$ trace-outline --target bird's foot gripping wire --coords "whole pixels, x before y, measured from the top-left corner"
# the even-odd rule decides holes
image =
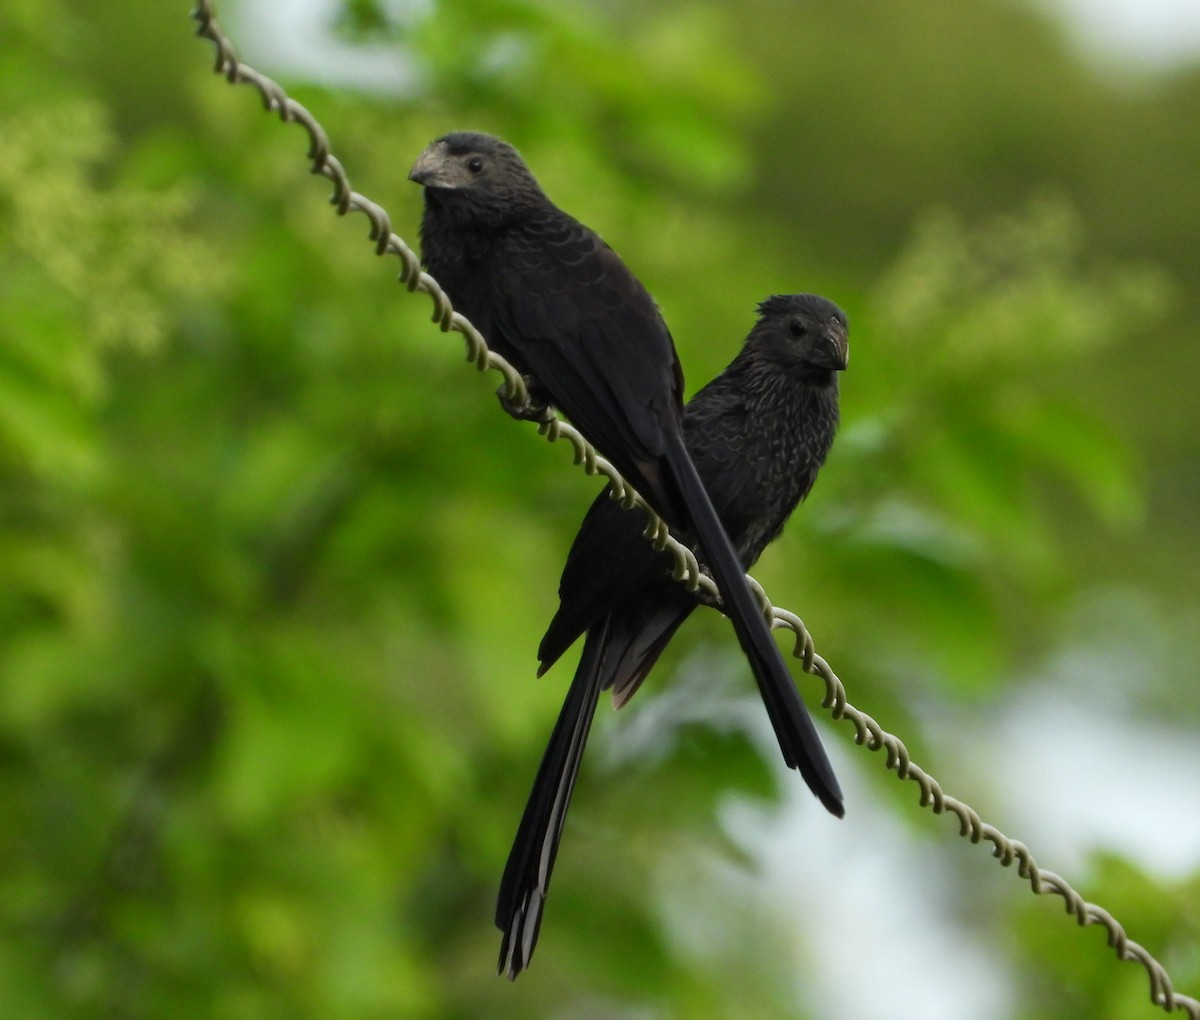
[[[541,422],[551,420],[554,416],[554,412],[550,405],[537,394],[537,382],[528,376],[523,376],[525,384],[525,393],[518,397],[511,394],[507,383],[499,387],[496,392],[500,405],[515,420]]]
[[[722,596],[718,590],[713,590],[703,586],[697,588],[693,594],[699,605],[708,607],[716,610],[724,615],[728,616]],[[702,561],[698,561],[698,567],[701,575],[714,583],[713,588],[715,589],[715,580],[709,567]]]

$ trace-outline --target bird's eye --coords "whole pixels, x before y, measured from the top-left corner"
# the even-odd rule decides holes
[[[807,328],[804,322],[799,317],[791,320],[789,327],[791,334],[796,337],[804,336],[807,332]]]
[[[467,162],[467,168],[471,173],[476,174],[483,170],[484,162],[482,158],[478,156],[474,156]]]

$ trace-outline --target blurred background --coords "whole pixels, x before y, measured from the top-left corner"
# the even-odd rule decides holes
[[[627,711],[601,710],[572,808],[536,959],[515,986],[495,977],[494,896],[506,853],[574,661],[535,680],[535,652],[572,534],[598,486],[528,427],[506,419],[457,338],[430,326],[428,301],[395,285],[396,260],[374,258],[363,218],[338,219],[306,167],[304,133],[265,115],[252,89],[226,85],[180,3],[18,0],[0,10],[0,995],[6,1017],[618,1018],[721,1017],[1095,1018],[1152,1016],[1146,975],[958,832],[827,715],[819,721],[847,791],[847,819],[832,821],[781,764],[729,628],[716,613],[696,613]],[[248,62],[277,78],[325,124],[356,188],[389,208],[397,231],[415,245],[421,198],[406,170],[429,139],[463,126],[499,133],[519,146],[551,196],[609,240],[662,303],[693,390],[725,366],[769,293],[817,290],[849,311],[853,357],[843,382],[843,431],[811,498],[755,571],[776,603],[801,614],[858,705],[904,739],[919,764],[1115,916],[1169,968],[1178,990],[1200,995],[1200,616],[1197,506],[1200,501],[1200,8],[1111,0],[814,0],[227,2],[217,11]],[[822,691],[795,667],[810,705]]]

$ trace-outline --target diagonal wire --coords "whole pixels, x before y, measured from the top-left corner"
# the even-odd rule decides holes
[[[801,659],[805,671],[823,679],[826,691],[822,704],[835,719],[848,718],[855,728],[855,742],[873,751],[884,750],[886,768],[919,785],[919,803],[937,814],[950,813],[958,818],[960,836],[975,844],[990,843],[992,855],[1006,868],[1016,863],[1017,874],[1028,882],[1033,894],[1057,894],[1080,927],[1099,925],[1106,929],[1107,943],[1119,960],[1141,963],[1149,978],[1151,1002],[1168,1012],[1182,1011],[1193,1020],[1200,1020],[1200,1000],[1176,992],[1164,967],[1143,946],[1129,938],[1121,924],[1105,909],[1084,899],[1063,877],[1038,866],[1028,848],[987,823],[969,805],[945,793],[939,783],[912,760],[903,742],[848,702],[845,687],[826,660],[817,653],[807,628],[795,613],[771,605],[763,589],[751,576],[747,578],[773,628],[791,630],[796,638],[792,654]],[[250,84],[259,92],[267,112],[276,112],[284,122],[301,124],[308,136],[312,172],[329,178],[335,187],[330,201],[340,215],[358,211],[366,215],[377,255],[394,254],[402,261],[399,279],[410,292],[423,291],[433,302],[432,320],[445,332],[458,331],[466,341],[467,357],[480,371],[494,370],[502,374],[506,402],[528,406],[528,393],[522,376],[507,361],[489,349],[479,331],[453,307],[437,280],[421,270],[417,255],[391,228],[390,218],[382,207],[351,189],[347,174],[332,152],[326,132],[307,109],[287,95],[279,84],[239,60],[231,43],[217,24],[210,0],[198,0],[192,16],[199,26],[197,35],[212,42],[217,52],[214,70],[233,84]],[[551,442],[564,438],[572,445],[574,460],[589,474],[602,474],[612,486],[613,496],[628,508],[639,507],[647,516],[646,538],[658,548],[669,551],[675,562],[674,577],[712,600],[720,597],[714,582],[700,570],[693,552],[672,537],[665,523],[608,462],[571,426],[548,409],[537,421],[538,431]]]

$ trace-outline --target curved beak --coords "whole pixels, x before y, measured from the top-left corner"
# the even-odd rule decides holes
[[[439,141],[431,144],[424,150],[413,165],[408,175],[409,180],[423,186],[440,187],[453,187],[456,183],[450,179],[447,173],[446,147],[444,142]]]
[[[831,323],[825,335],[829,344],[830,352],[831,368],[837,371],[843,371],[847,369],[849,360],[848,332],[841,323],[836,321]]]

